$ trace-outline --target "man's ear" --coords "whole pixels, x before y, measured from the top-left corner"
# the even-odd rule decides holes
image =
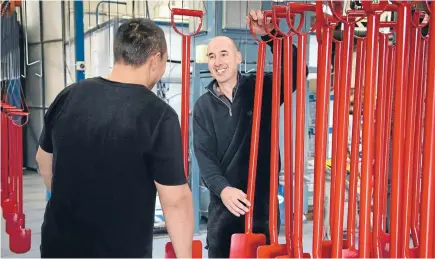
[[[162,57],[161,58],[161,54],[162,53],[158,52],[156,53],[152,56],[150,62],[151,60],[151,66],[152,70],[158,69],[157,68]]]
[[[242,60],[242,55],[240,51],[238,51],[237,54],[237,64],[241,64]]]

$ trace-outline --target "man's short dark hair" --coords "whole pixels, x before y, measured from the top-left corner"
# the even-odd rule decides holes
[[[151,55],[160,52],[163,56],[167,50],[167,46],[164,33],[162,29],[150,19],[134,18],[126,21],[119,27],[114,42],[114,56],[115,62],[122,62],[126,65],[130,65],[136,67],[143,65]]]

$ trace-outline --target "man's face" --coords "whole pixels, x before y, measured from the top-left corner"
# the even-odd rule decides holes
[[[226,82],[237,77],[238,66],[241,62],[241,53],[237,49],[233,41],[226,37],[215,37],[209,44],[207,51],[209,69],[212,75],[218,83]]]

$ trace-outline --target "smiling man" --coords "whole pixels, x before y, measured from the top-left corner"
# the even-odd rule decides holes
[[[238,66],[242,61],[242,56],[233,40],[227,37],[220,36],[213,39],[209,43],[207,52],[209,69],[214,79],[207,87],[208,92],[201,96],[195,104],[193,112],[193,123],[194,149],[202,178],[210,191],[210,203],[208,211],[207,241],[210,258],[229,258],[231,234],[244,232],[244,215],[251,205],[246,196],[248,174],[252,120],[256,75],[241,75],[238,71]],[[271,117],[272,73],[265,73],[262,107],[262,114],[260,130],[259,151],[256,187],[256,195],[254,215],[254,232],[265,234],[269,243],[269,233],[268,228],[269,214],[270,143],[271,129],[270,125]],[[270,39],[266,34],[265,25],[273,32],[271,23],[264,25],[262,11],[251,11],[246,23],[252,23],[254,32],[262,37],[265,41]],[[296,66],[293,66],[293,90],[295,90]],[[296,47],[293,45],[293,64],[296,64]],[[273,42],[268,43],[272,52]]]

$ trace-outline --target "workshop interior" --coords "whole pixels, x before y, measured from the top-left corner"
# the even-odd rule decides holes
[[[261,73],[272,72],[276,79],[284,82],[284,103],[275,112],[279,119],[274,128],[279,141],[272,144],[280,149],[281,167],[278,174],[271,172],[270,178],[279,180],[266,195],[279,207],[280,231],[271,228],[271,245],[254,240],[252,229],[233,235],[230,258],[312,258],[362,258],[366,257],[387,258],[435,258],[435,94],[435,20],[431,16],[435,9],[434,1],[377,0],[373,1],[352,0],[284,1],[154,0],[55,0],[49,1],[1,0],[1,204],[2,210],[1,257],[39,257],[40,229],[46,204],[50,197],[39,174],[35,156],[45,113],[59,92],[69,85],[84,79],[109,74],[113,66],[113,41],[118,27],[128,19],[138,17],[151,19],[164,31],[168,48],[168,57],[165,74],[153,89],[154,93],[177,112],[182,130],[184,160],[188,182],[192,192],[194,209],[194,240],[200,244],[193,257],[207,258],[206,239],[210,193],[203,181],[193,150],[191,113],[196,100],[207,92],[206,87],[213,79],[208,67],[207,45],[212,37],[227,36],[234,40],[243,57],[238,69],[241,74],[255,74],[258,86],[262,84]],[[263,9],[265,18],[270,20],[280,37],[271,36],[272,41],[292,43],[298,47],[296,63],[292,63],[291,44],[274,44],[273,50],[284,55],[274,55],[244,21],[249,11]],[[162,208],[156,195],[153,258],[173,258]],[[257,97],[254,104],[251,143],[255,143],[261,114]],[[291,92],[292,73],[286,73],[279,79],[281,66],[286,70],[297,65],[296,91]],[[256,156],[270,156],[252,145],[249,163],[255,164]],[[253,199],[253,189],[248,189],[248,197]],[[245,220],[252,220],[252,215],[248,213]],[[256,177],[250,172],[249,181]]]

